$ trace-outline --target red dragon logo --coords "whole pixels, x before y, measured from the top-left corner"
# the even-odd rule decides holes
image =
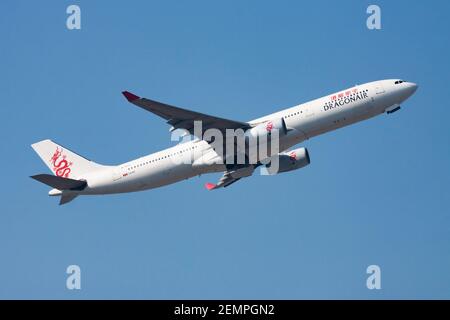
[[[289,155],[289,157],[292,161],[296,161],[297,159],[296,154],[293,150]]]
[[[62,155],[63,149],[58,147],[57,147],[55,152],[50,160],[50,161],[53,166],[53,170],[56,176],[61,177],[63,177],[67,178],[72,170],[69,168],[74,163],[66,161],[66,155]]]

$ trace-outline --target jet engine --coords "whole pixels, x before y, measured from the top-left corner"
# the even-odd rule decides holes
[[[268,136],[272,133],[273,130],[278,130],[279,134],[280,137],[286,135],[286,134],[288,130],[287,130],[285,122],[283,118],[281,118],[274,120],[270,120],[259,124],[248,131],[246,135],[253,138],[258,138]]]
[[[259,160],[278,154],[280,147],[280,140],[282,137],[287,135],[288,130],[283,118],[280,118],[275,120],[271,120],[261,123],[246,131],[245,136],[245,152],[248,156],[249,159]]]
[[[294,150],[281,153],[277,155],[273,156],[271,162],[266,165],[267,171],[271,175],[279,173],[286,172],[302,168],[310,164],[310,159],[309,154],[307,149],[302,147]]]

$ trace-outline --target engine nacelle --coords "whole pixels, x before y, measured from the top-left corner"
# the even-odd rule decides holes
[[[283,118],[280,118],[275,120],[270,120],[259,124],[249,130],[246,131],[245,136],[246,150],[245,152],[252,161],[256,160],[258,161],[277,154],[280,150],[280,139],[287,134],[288,130]]]
[[[288,130],[287,130],[285,122],[283,118],[281,118],[274,120],[270,120],[259,124],[248,131],[246,135],[249,137],[256,138],[264,137],[269,136],[272,132],[274,130],[278,130],[279,134],[280,137],[286,134]]]
[[[272,157],[272,159],[270,163],[266,165],[267,171],[271,175],[279,173],[286,172],[302,168],[310,164],[310,159],[309,154],[307,149],[302,147],[291,151],[281,153],[277,155]]]

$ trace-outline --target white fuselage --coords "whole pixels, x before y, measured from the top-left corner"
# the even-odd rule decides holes
[[[252,125],[275,119],[284,118],[287,127],[292,129],[285,136],[280,137],[279,148],[280,152],[285,150],[310,138],[375,116],[393,109],[413,94],[417,87],[415,84],[407,82],[398,83],[393,79],[372,82],[357,86],[256,119],[248,122]],[[210,145],[203,140],[196,139],[128,162],[117,166],[106,166],[99,170],[77,177],[77,179],[85,179],[88,185],[84,190],[77,192],[82,195],[120,193],[144,190],[163,186],[209,172],[221,172],[226,170],[225,165],[216,164],[210,165],[195,165],[199,157],[213,158],[218,156]],[[191,161],[184,161],[187,157]]]

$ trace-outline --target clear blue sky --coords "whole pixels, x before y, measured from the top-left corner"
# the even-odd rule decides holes
[[[147,298],[151,299],[284,298],[450,298],[450,145],[449,112],[450,3],[446,1],[277,1],[122,1],[0,1],[0,64],[2,177],[0,213],[0,298]],[[204,176],[155,190],[125,195],[79,198],[66,206],[57,206],[58,199],[47,197],[48,188],[30,179],[29,175],[49,172],[29,144],[48,137],[99,163],[117,164],[173,145],[165,121],[126,102],[119,92],[126,89],[147,97],[219,116],[246,121],[363,82],[386,78],[401,78],[419,83],[419,91],[395,115],[386,115],[306,141],[313,162],[307,168],[273,177],[256,175],[225,189],[207,192],[203,183],[217,181],[219,174]],[[366,27],[366,7],[374,2],[382,7],[382,31],[369,31]],[[66,27],[66,7],[71,4],[81,5],[83,29],[69,32]],[[82,271],[82,290],[69,292],[65,286],[67,265],[78,264]],[[366,289],[366,268],[375,263],[382,269],[382,290]]]

